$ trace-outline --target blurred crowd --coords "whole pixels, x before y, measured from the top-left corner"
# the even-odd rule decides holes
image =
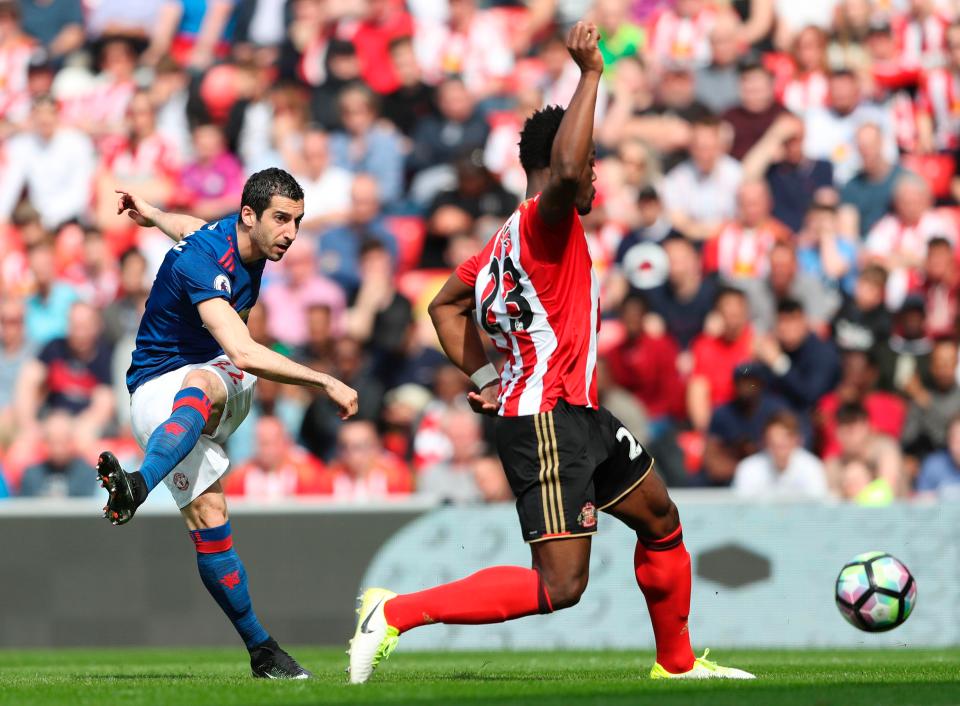
[[[564,32],[581,16],[598,24],[606,67],[596,113],[598,198],[584,225],[602,286],[603,325],[599,366],[601,400],[650,448],[670,486],[729,487],[746,498],[831,498],[871,505],[960,490],[960,417],[957,236],[960,223],[960,2],[950,0],[232,0],[0,0],[0,496],[86,495],[96,492],[91,462],[108,446],[133,468],[140,453],[130,435],[125,374],[144,301],[170,241],[116,213],[116,188],[128,189],[163,207],[213,220],[236,210],[245,176],[267,166],[282,166],[297,176],[307,196],[300,238],[281,263],[269,263],[249,326],[256,340],[347,382],[360,392],[360,415],[342,424],[328,402],[306,390],[260,380],[251,414],[231,440],[227,493],[263,500],[301,495],[377,500],[420,493],[448,502],[500,501],[513,497],[491,447],[492,424],[465,406],[469,381],[440,352],[425,307],[453,267],[480,248],[525,195],[516,145],[523,120],[540,106],[568,102],[579,76],[565,49]]]

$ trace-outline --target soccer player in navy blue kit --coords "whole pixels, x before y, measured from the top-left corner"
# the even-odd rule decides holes
[[[146,454],[138,472],[124,471],[109,450],[100,455],[97,474],[110,495],[103,515],[116,526],[129,522],[150,491],[163,480],[177,502],[196,548],[199,573],[204,584],[234,626],[250,652],[253,677],[303,679],[312,676],[274,641],[256,618],[248,591],[246,571],[233,546],[224,492],[219,479],[230,467],[223,444],[248,414],[257,377],[318,387],[336,404],[343,419],[357,412],[357,393],[336,379],[297,363],[253,341],[246,326],[246,317],[257,300],[265,260],[279,261],[295,240],[304,211],[303,191],[291,175],[273,167],[250,176],[244,187],[239,213],[210,223],[190,216],[163,212],[134,195],[122,191],[118,208],[143,227],[157,227],[176,242],[164,258],[147,301],[127,376],[133,433]]]

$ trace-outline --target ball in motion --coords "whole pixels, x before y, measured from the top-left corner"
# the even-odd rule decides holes
[[[917,591],[915,580],[904,564],[890,554],[876,551],[857,555],[840,570],[836,585],[836,603],[843,617],[853,626],[866,632],[881,632],[890,630],[900,625],[909,617],[916,603]]]

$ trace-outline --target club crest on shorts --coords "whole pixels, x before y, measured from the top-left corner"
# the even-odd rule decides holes
[[[214,289],[224,292],[229,295],[231,294],[231,288],[229,279],[226,275],[218,274],[215,278],[213,282]]]
[[[597,524],[596,509],[592,502],[586,502],[583,506],[578,516],[577,521],[580,526],[584,528],[594,528]]]
[[[177,489],[183,491],[187,489],[189,485],[189,481],[185,475],[181,472],[176,472],[173,476],[173,483]]]

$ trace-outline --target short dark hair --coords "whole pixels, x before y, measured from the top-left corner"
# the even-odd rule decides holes
[[[935,236],[930,239],[927,244],[927,249],[928,253],[931,249],[938,248],[946,248],[952,250],[953,246],[951,242],[944,236]]]
[[[800,436],[801,430],[799,422],[796,416],[791,412],[787,410],[780,410],[769,417],[764,426],[764,432],[775,426],[779,426],[784,427],[787,431],[796,436]]]
[[[715,306],[723,299],[727,297],[736,297],[746,302],[747,296],[745,291],[737,287],[726,285],[722,285],[717,292],[714,300]]]
[[[301,187],[291,174],[282,169],[272,167],[255,173],[248,178],[243,189],[240,207],[249,206],[255,213],[258,220],[270,205],[273,196],[278,196],[288,198],[295,201],[303,201],[304,193]]]
[[[549,167],[553,143],[556,134],[565,113],[565,109],[558,105],[551,105],[535,112],[525,121],[520,136],[519,148],[521,164],[525,172],[529,173],[535,170]]]
[[[868,412],[862,404],[858,402],[849,402],[840,406],[836,414],[836,423],[839,425],[844,425],[856,422],[869,420]]]
[[[777,301],[777,314],[789,314],[804,313],[804,308],[801,302],[793,298],[786,297]]]

